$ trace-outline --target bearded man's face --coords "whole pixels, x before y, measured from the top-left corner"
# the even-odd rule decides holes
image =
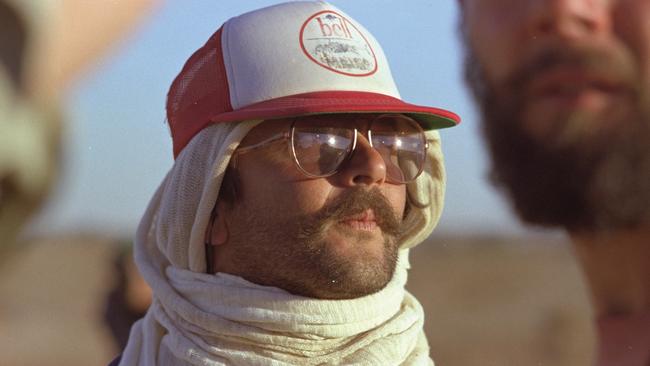
[[[559,226],[572,230],[598,230],[636,227],[650,222],[650,2],[633,0],[560,2],[517,0],[465,0],[463,7],[463,27],[466,49],[466,78],[481,109],[483,120],[482,128],[493,160],[491,179],[507,192],[521,218],[530,223],[546,226]]]
[[[249,281],[262,285],[278,287],[297,295],[323,299],[347,299],[363,297],[382,290],[393,277],[397,264],[400,238],[405,227],[406,185],[387,182],[385,162],[379,152],[365,140],[359,140],[355,153],[334,175],[316,178],[307,176],[299,169],[284,140],[278,140],[284,143],[268,144],[235,157],[228,172],[237,177],[240,196],[229,208],[221,210],[218,215],[223,222],[222,232],[228,232],[228,244],[217,248],[215,268],[219,271],[237,275]],[[242,146],[254,146],[290,129],[292,119],[261,122],[242,140]],[[356,126],[361,130],[364,116],[371,119],[372,115],[356,114],[349,118],[339,117],[329,127]]]

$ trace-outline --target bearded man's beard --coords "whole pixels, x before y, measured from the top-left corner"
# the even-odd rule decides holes
[[[585,231],[631,229],[650,224],[650,102],[647,85],[641,85],[637,69],[627,75],[616,62],[600,62],[604,55],[593,49],[552,49],[543,51],[502,85],[490,85],[480,64],[467,46],[465,76],[481,109],[483,119],[482,130],[492,159],[491,182],[505,190],[521,219],[528,223],[549,227],[562,227],[571,231]],[[560,114],[547,122],[551,125],[545,133],[535,135],[528,124],[530,118],[546,118],[526,115],[527,98],[526,85],[536,73],[567,64],[574,67],[595,69],[600,72],[611,72],[616,66],[624,77],[626,88],[623,103],[600,115],[582,115],[578,113]]]
[[[269,215],[265,218],[254,215],[239,215],[235,207],[230,232],[231,245],[236,248],[231,260],[239,271],[238,275],[254,283],[282,288],[296,295],[325,299],[346,299],[357,298],[375,293],[383,289],[392,278],[398,261],[399,241],[405,227],[405,221],[398,217],[388,201],[378,189],[353,188],[342,194],[315,213],[284,216],[280,215]],[[364,212],[371,208],[384,236],[379,256],[367,255],[362,248],[368,247],[369,236],[359,233],[347,232],[348,239],[358,241],[354,246],[359,249],[345,255],[336,252],[327,242],[324,235],[335,223],[347,217]]]

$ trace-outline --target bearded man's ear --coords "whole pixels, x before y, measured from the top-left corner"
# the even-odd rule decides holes
[[[216,246],[223,245],[227,243],[229,236],[229,232],[226,217],[226,210],[228,205],[224,203],[217,202],[216,209],[216,217],[213,218],[213,225],[211,243]]]
[[[216,254],[215,247],[224,245],[227,243],[229,235],[228,227],[226,219],[226,212],[225,212],[227,204],[218,201],[212,212],[206,231],[205,238],[206,270],[207,274],[214,274],[215,270]]]

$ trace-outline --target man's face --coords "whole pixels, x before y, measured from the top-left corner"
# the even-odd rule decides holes
[[[467,49],[466,76],[483,113],[483,128],[493,160],[493,179],[506,188],[522,218],[531,223],[562,226],[571,229],[620,228],[640,225],[650,220],[650,86],[650,0],[466,0],[462,2],[463,28]]]
[[[355,298],[373,293],[383,288],[392,277],[396,265],[398,245],[406,199],[405,185],[387,183],[386,178],[386,166],[381,156],[368,143],[365,133],[360,133],[355,151],[350,160],[344,163],[336,174],[325,178],[309,178],[299,170],[294,162],[286,141],[267,145],[236,156],[234,173],[237,177],[240,197],[230,208],[222,210],[229,235],[227,245],[218,248],[215,269],[239,275],[252,282],[283,288],[295,294],[319,298]],[[291,120],[266,121],[253,129],[240,146],[249,146],[290,129]],[[352,121],[363,132],[367,121]]]

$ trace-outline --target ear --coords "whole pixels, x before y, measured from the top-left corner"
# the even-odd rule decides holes
[[[215,209],[216,214],[211,223],[212,227],[210,235],[210,243],[215,246],[223,245],[227,243],[229,235],[228,227],[226,217],[227,212],[226,208],[226,204],[221,202],[217,202]]]

